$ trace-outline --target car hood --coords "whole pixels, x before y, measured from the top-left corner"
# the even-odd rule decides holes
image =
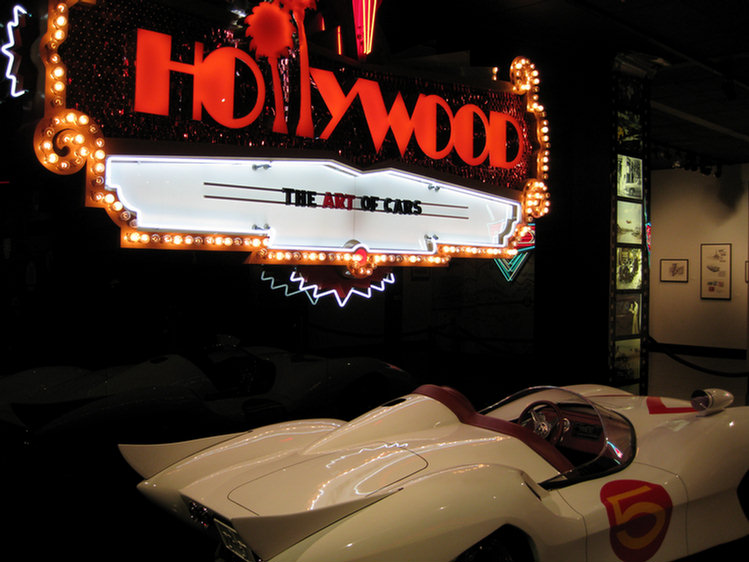
[[[260,516],[274,516],[313,510],[353,502],[372,496],[391,485],[411,476],[427,467],[427,462],[420,456],[406,449],[385,443],[368,445],[361,448],[314,455],[310,458],[297,458],[295,463],[242,484],[228,493],[228,499]]]

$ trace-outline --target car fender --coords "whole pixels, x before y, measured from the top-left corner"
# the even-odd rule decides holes
[[[690,552],[698,552],[718,543],[725,543],[747,535],[749,531],[749,516],[740,502],[737,490],[749,471],[749,450],[746,445],[749,440],[749,408],[738,407],[719,412],[708,417],[695,417],[689,427],[687,452],[679,456],[674,463],[680,477],[684,481],[689,497],[687,534]]]
[[[584,522],[556,493],[543,490],[523,473],[510,467],[492,464],[475,464],[456,467],[412,479],[394,486],[395,492],[323,529],[273,558],[271,562],[341,562],[355,560],[359,562],[391,560],[432,562],[449,561],[502,526],[511,525],[524,532],[542,559],[553,551],[555,560],[585,560]]]

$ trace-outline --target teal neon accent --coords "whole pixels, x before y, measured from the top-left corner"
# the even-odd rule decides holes
[[[273,276],[268,274],[263,270],[261,273],[261,280],[270,282],[270,288],[273,290],[284,290],[284,294],[287,298],[300,293],[304,293],[310,301],[312,305],[317,305],[318,298],[312,295],[308,290],[291,288],[288,283],[278,282]]]
[[[512,282],[515,278],[525,262],[529,254],[527,250],[519,253],[512,258],[508,259],[504,258],[498,258],[494,260],[507,282]]]

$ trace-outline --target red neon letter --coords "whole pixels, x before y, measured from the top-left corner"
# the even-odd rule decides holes
[[[489,121],[482,111],[476,106],[472,104],[466,104],[457,111],[453,123],[453,137],[456,151],[462,160],[469,165],[477,165],[482,163],[486,158],[489,147],[488,141],[486,142],[483,150],[478,156],[474,156],[474,115],[478,117],[483,124],[487,137],[489,134]]]
[[[415,135],[420,148],[429,157],[435,159],[445,158],[453,148],[453,138],[452,129],[454,116],[450,107],[444,99],[436,95],[419,95],[414,112]],[[437,133],[440,129],[437,117],[438,107],[443,109],[449,122],[450,138],[442,149],[437,148]]]
[[[314,80],[327,107],[331,114],[331,118],[328,124],[319,137],[325,139],[329,138],[357,96],[361,101],[371,137],[376,151],[380,150],[388,131],[392,129],[402,156],[404,154],[414,128],[405,106],[402,96],[398,95],[389,114],[385,106],[379,84],[375,81],[359,78],[351,89],[348,94],[344,94],[334,74],[326,70],[312,68],[311,72]]]
[[[134,111],[162,115],[168,115],[169,109],[169,75],[170,71],[193,74],[195,68],[202,61],[203,47],[201,43],[195,42],[195,65],[171,61],[171,36],[143,29],[137,29],[136,77]],[[193,109],[193,118],[199,109],[197,96],[194,96]]]
[[[521,125],[516,119],[506,114],[492,111],[490,114],[490,124],[487,136],[487,143],[490,155],[489,165],[493,167],[512,168],[520,162],[524,154],[525,150]],[[517,133],[518,141],[518,151],[512,161],[508,162],[507,145],[507,127],[508,125],[514,128]]]
[[[235,128],[247,126],[255,120],[262,109],[265,98],[265,85],[259,68],[254,60],[247,53],[231,47],[225,47],[215,50],[203,59],[203,44],[195,42],[194,65],[171,60],[171,36],[138,28],[134,111],[168,116],[169,106],[170,71],[194,75],[193,108],[193,119],[200,120],[203,106],[215,120],[226,127]],[[234,118],[234,82],[236,60],[241,60],[252,70],[257,86],[257,98],[253,108],[245,117]]]

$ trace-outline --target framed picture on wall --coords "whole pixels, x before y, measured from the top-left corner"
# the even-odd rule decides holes
[[[701,244],[701,299],[731,300],[731,244]]]
[[[688,282],[688,259],[660,259],[660,282],[679,282],[684,283]]]

